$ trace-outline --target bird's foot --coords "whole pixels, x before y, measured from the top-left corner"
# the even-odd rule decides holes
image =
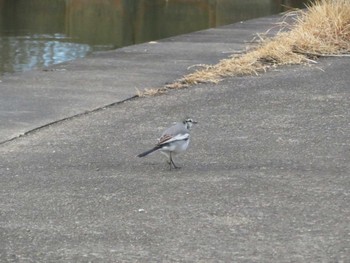
[[[167,163],[169,166],[169,170],[171,171],[173,169],[181,169],[181,167],[177,166],[172,162],[171,161],[167,161]]]

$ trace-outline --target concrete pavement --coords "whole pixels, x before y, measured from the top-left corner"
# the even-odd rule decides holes
[[[1,78],[0,87],[1,91],[0,102],[0,143],[17,137],[39,127],[70,117],[130,98],[136,94],[138,90],[146,88],[161,87],[196,69],[194,67],[188,71],[188,67],[198,64],[213,64],[226,57],[231,53],[244,50],[247,42],[252,40],[257,32],[263,32],[272,27],[271,35],[279,29],[274,26],[280,16],[274,16],[257,19],[213,29],[206,30],[170,38],[160,41],[127,47],[112,51],[97,53],[86,58],[56,65],[49,68],[24,73],[5,76]]]
[[[229,78],[217,85],[199,85],[186,90],[173,91],[161,96],[135,99],[50,125],[0,145],[1,164],[0,211],[0,262],[216,262],[347,262],[350,255],[350,176],[350,93],[349,58],[327,58],[319,60],[318,66],[297,66],[280,68],[262,75]],[[141,159],[134,156],[153,145],[160,132],[174,121],[187,115],[194,116],[200,123],[193,129],[191,144],[187,152],[174,159],[183,169],[169,172],[162,156],[157,154]],[[173,80],[175,70],[169,70],[169,75],[149,74],[149,85]],[[224,54],[219,47],[216,55],[207,60],[214,61]],[[214,30],[218,40],[227,29]],[[76,70],[85,65],[83,60],[73,63]],[[187,62],[180,67],[179,76],[186,71]],[[100,93],[93,92],[89,95],[99,101]],[[61,113],[75,113],[65,106]],[[39,74],[62,74],[58,70]],[[83,110],[102,106],[97,103]],[[204,33],[193,34],[195,40]],[[191,34],[183,37],[190,42]],[[163,62],[163,72],[169,63]],[[227,44],[225,51],[233,47]],[[109,52],[106,56],[112,62]],[[12,131],[19,131],[15,125]],[[107,99],[102,104],[111,103]]]

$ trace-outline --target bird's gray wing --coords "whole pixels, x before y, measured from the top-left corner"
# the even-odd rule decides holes
[[[165,130],[163,133],[158,142],[158,146],[159,145],[171,142],[171,141],[184,140],[189,138],[189,132],[187,128],[181,123],[178,123]]]

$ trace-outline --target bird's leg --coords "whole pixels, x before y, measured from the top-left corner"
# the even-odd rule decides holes
[[[169,159],[168,163],[170,168],[170,172],[172,169],[172,161],[171,152],[169,152]]]
[[[176,166],[172,158],[171,153],[170,151],[170,168],[172,163],[172,165],[173,165],[175,169],[177,169],[182,168],[177,166]]]

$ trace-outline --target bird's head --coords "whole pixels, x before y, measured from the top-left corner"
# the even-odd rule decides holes
[[[198,122],[195,121],[191,118],[186,118],[183,120],[183,124],[185,124],[187,128],[188,129],[190,129],[191,128],[193,124],[197,124]]]

